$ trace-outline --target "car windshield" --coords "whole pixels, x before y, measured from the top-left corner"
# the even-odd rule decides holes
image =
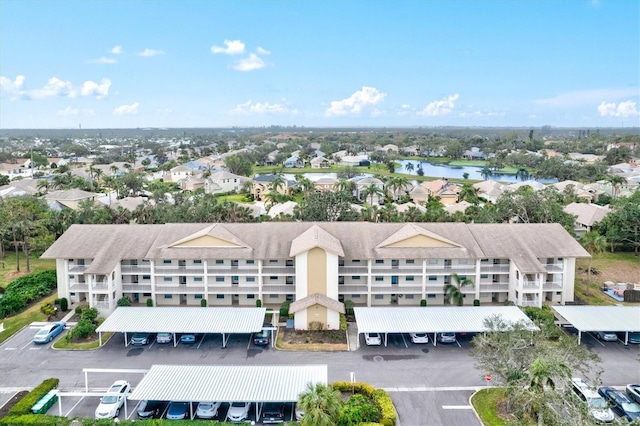
[[[101,401],[102,404],[113,404],[117,402],[118,400],[118,395],[107,395],[103,397]]]
[[[49,334],[50,330],[49,328],[45,329],[42,329],[36,333],[36,334],[40,336]]]
[[[244,407],[245,405],[245,403],[243,402],[233,402],[231,405],[231,407]]]
[[[636,403],[630,402],[624,402],[621,404],[624,411],[628,413],[640,413],[640,405]]]
[[[594,397],[592,398],[588,398],[587,402],[588,402],[589,407],[593,409],[606,409],[607,407],[607,403],[604,398],[600,397]]]
[[[265,338],[269,336],[269,331],[265,330],[261,330],[257,335],[258,338]]]

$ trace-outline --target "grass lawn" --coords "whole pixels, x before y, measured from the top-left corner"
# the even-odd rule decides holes
[[[19,256],[20,266],[20,273],[17,272],[17,265],[15,252],[6,252],[6,256],[4,258],[0,258],[0,287],[6,288],[9,283],[19,277],[27,274],[26,269],[26,261],[23,253],[21,252]],[[39,257],[41,253],[35,253],[30,256],[30,265],[31,273],[36,272],[40,272],[46,270],[51,270],[56,268],[56,262],[52,259],[40,259]]]
[[[483,426],[505,426],[509,423],[497,414],[496,409],[498,403],[504,400],[506,395],[505,389],[501,388],[490,388],[477,391],[471,398],[471,402],[482,422]]]
[[[631,253],[605,253],[598,254],[593,256],[593,259],[578,259],[576,269],[575,296],[588,304],[599,305],[613,305],[621,303],[628,305],[639,305],[636,303],[630,303],[618,302],[601,291],[605,281],[610,281],[615,283],[630,282],[637,282],[640,278],[640,257],[636,257]],[[589,267],[598,271],[597,275],[588,275],[587,271]]]
[[[41,322],[47,320],[47,316],[40,311],[41,304],[49,303],[53,304],[57,296],[57,292],[46,298],[41,300],[26,310],[14,316],[11,316],[4,319],[0,319],[0,323],[3,323],[4,330],[0,334],[0,343],[1,343],[26,326],[33,322]]]
[[[220,202],[229,201],[227,202],[244,203],[250,202],[252,201],[247,201],[245,200],[246,194],[229,194],[231,195],[226,195],[217,197],[217,198]]]
[[[82,342],[67,342],[64,336],[56,341],[53,346],[54,349],[75,350],[90,350],[99,348],[99,340],[96,334],[95,338],[88,341]],[[105,345],[114,334],[113,332],[107,332],[102,335],[102,344]]]

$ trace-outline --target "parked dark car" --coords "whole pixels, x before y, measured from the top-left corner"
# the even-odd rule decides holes
[[[269,402],[264,404],[261,417],[261,421],[263,424],[267,424],[284,423],[284,416],[285,404],[280,402]]]
[[[629,398],[625,392],[608,386],[603,386],[598,389],[598,393],[604,397],[609,403],[613,411],[621,417],[626,417],[630,422],[640,418],[640,405]]]
[[[166,419],[171,420],[179,420],[187,418],[189,409],[189,404],[185,402],[175,402],[171,401],[169,405],[166,416]]]
[[[626,387],[626,392],[630,399],[634,400],[635,402],[640,403],[640,384],[628,384]]]
[[[167,408],[168,402],[162,401],[145,401],[140,402],[137,409],[137,415],[139,419],[159,418],[162,416],[166,408]]]
[[[265,323],[262,330],[255,335],[253,341],[254,344],[260,346],[266,346],[270,344],[271,332],[272,324]]]
[[[148,333],[134,333],[131,339],[131,344],[134,345],[147,345],[150,341],[150,334]]]
[[[193,334],[183,334],[180,338],[180,343],[189,345],[194,344],[196,340],[196,336]]]

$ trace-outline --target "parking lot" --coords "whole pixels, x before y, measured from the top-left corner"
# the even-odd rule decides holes
[[[251,334],[235,334],[230,336],[227,347],[223,349],[221,334],[200,335],[193,345],[151,343],[143,346],[124,346],[124,334],[117,333],[100,349],[93,351],[55,351],[50,344],[34,345],[31,341],[39,326],[25,328],[0,346],[0,368],[4,372],[0,384],[0,404],[11,397],[11,389],[35,386],[48,377],[59,377],[62,391],[84,391],[85,380],[82,368],[119,368],[148,369],[153,365],[284,365],[327,364],[329,382],[348,381],[353,372],[356,381],[365,382],[388,391],[397,407],[401,424],[408,425],[433,424],[478,424],[468,400],[473,391],[485,387],[484,374],[474,368],[474,360],[468,356],[471,335],[457,335],[458,344],[439,344],[434,347],[431,341],[426,344],[412,344],[408,334],[388,334],[388,346],[367,346],[361,338],[359,350],[349,352],[287,352],[264,346],[253,346]],[[585,334],[582,343],[602,357],[603,383],[618,386],[640,381],[640,372],[637,366],[640,345],[626,346],[619,342],[601,342]],[[96,397],[64,397],[62,403],[63,415],[93,417],[100,398]],[[105,391],[114,380],[127,379],[135,388],[142,375],[110,373],[89,375],[89,391]],[[128,418],[135,418],[133,406],[128,411]],[[52,407],[52,414],[58,415],[58,403]],[[424,415],[425,411],[434,422],[426,422]],[[222,405],[220,414],[224,415],[226,406]]]

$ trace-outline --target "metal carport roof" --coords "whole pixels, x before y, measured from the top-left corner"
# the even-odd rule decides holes
[[[97,332],[143,332],[156,333],[160,332],[179,333],[253,333],[261,331],[267,308],[205,307],[119,307],[97,328]]]
[[[428,333],[451,332],[459,333],[466,332],[481,332],[486,331],[484,324],[485,319],[498,314],[505,322],[513,322],[524,321],[533,329],[538,329],[521,309],[515,306],[457,307],[450,307],[354,307],[355,317],[359,333]]]
[[[575,327],[579,332],[579,338],[582,332],[597,332],[602,331],[623,332],[627,333],[632,332],[640,332],[640,308],[632,306],[551,306],[557,315]],[[625,345],[627,342],[627,338],[625,338]]]
[[[210,401],[231,402],[235,401],[258,402],[297,402],[300,393],[304,392],[308,383],[327,383],[327,365],[294,365],[272,366],[259,365],[247,366],[158,365],[154,365],[135,388],[129,398],[133,400],[157,400],[187,402],[202,401]]]

